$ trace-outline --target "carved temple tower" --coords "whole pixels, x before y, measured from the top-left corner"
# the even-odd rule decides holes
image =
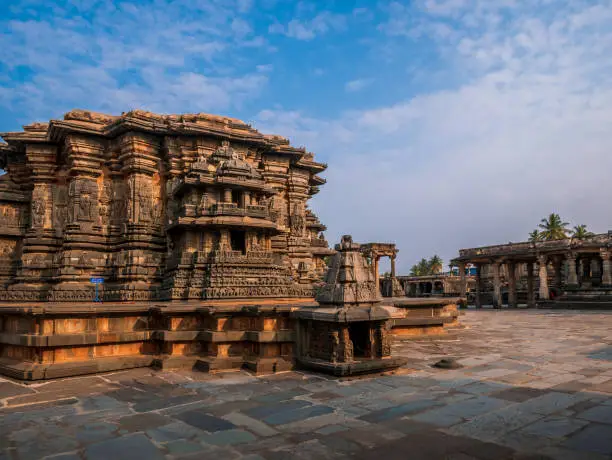
[[[263,373],[293,369],[296,364],[342,375],[391,369],[404,362],[391,356],[390,328],[407,325],[401,311],[381,303],[377,280],[377,261],[381,251],[368,261],[348,236],[332,251],[322,233],[326,228],[308,207],[308,201],[325,181],[317,175],[327,168],[303,148],[292,147],[286,138],[261,133],[239,120],[206,114],[162,115],[136,110],[115,117],[76,109],[59,120],[25,126],[23,131],[0,134],[6,143],[0,142],[0,201],[0,374],[28,380],[36,380],[147,366],[167,369],[181,367],[211,371],[244,368]],[[331,254],[333,258],[326,285],[314,299]]]
[[[239,120],[205,114],[183,115],[158,115],[138,110],[115,116],[76,110],[66,114],[64,119],[29,125],[22,131],[1,134],[8,144],[0,144],[1,164],[7,173],[0,178],[0,218],[7,222],[0,230],[0,257],[4,261],[0,274],[0,300],[92,301],[91,277],[103,278],[102,299],[108,301],[212,299],[251,297],[312,297],[312,283],[321,278],[324,257],[331,253],[323,237],[311,232],[314,216],[307,208],[307,201],[325,181],[316,175],[327,168],[302,148],[293,148],[285,138],[262,134]]]

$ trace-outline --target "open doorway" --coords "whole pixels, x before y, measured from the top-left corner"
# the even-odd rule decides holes
[[[245,231],[237,230],[230,230],[230,243],[232,251],[239,251],[243,254],[246,254],[246,238]]]
[[[353,344],[353,354],[355,358],[361,358],[370,357],[370,324],[367,322],[357,322],[349,325],[349,337]]]
[[[241,192],[238,190],[232,190],[231,194],[232,198],[232,203],[236,204],[236,205],[240,206]]]

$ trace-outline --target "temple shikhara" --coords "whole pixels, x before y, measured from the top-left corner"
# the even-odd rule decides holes
[[[329,347],[313,341],[336,343],[334,352],[321,357],[327,363],[353,363],[356,343],[369,349],[359,351],[362,360],[376,361],[381,369],[401,365],[390,357],[390,329],[405,332],[457,322],[456,307],[451,299],[423,309],[431,316],[424,325],[397,302],[385,309],[375,306],[374,322],[367,326],[328,326],[333,323],[308,313],[319,307],[314,295],[327,287],[322,281],[329,261],[350,251],[355,264],[372,272],[365,275],[369,286],[378,286],[378,258],[388,256],[395,260],[395,245],[368,244],[361,247],[345,239],[337,252],[329,248],[322,232],[326,229],[307,204],[325,182],[319,175],[327,168],[305,149],[293,147],[285,137],[263,134],[240,120],[207,114],[159,115],[138,110],[114,116],[76,110],[58,120],[28,125],[20,132],[1,133],[5,143],[0,143],[0,165],[6,172],[0,179],[0,372],[20,378],[40,379],[140,366],[190,366],[209,371],[245,367],[261,373],[293,368],[296,362],[296,328],[307,321],[315,329],[299,329],[310,341],[302,361],[312,367],[326,367],[315,359],[313,350]],[[340,312],[356,306],[339,302],[332,306]],[[401,296],[401,288],[395,281],[393,293]]]

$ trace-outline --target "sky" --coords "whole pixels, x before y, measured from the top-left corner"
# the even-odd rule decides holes
[[[310,205],[328,227],[327,236],[332,245],[344,234],[352,234],[355,241],[395,242],[399,250],[397,265],[400,275],[421,258],[437,253],[447,262],[462,248],[521,241],[549,213],[556,212],[573,225],[585,224],[594,232],[607,232],[612,224],[612,0],[416,0],[412,1],[166,0],[115,1],[105,0],[0,0],[0,131],[18,130],[24,124],[60,117],[74,107],[115,114],[137,108],[162,113],[208,112],[240,118],[261,131],[289,137],[293,145],[308,147],[318,161],[327,162],[326,183]]]

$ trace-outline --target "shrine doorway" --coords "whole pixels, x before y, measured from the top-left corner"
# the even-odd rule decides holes
[[[356,322],[349,325],[349,338],[353,344],[353,354],[355,358],[362,358],[370,356],[370,324],[366,322]]]
[[[230,230],[230,243],[232,251],[238,251],[242,253],[242,254],[246,254],[246,235],[245,231],[237,230]]]

